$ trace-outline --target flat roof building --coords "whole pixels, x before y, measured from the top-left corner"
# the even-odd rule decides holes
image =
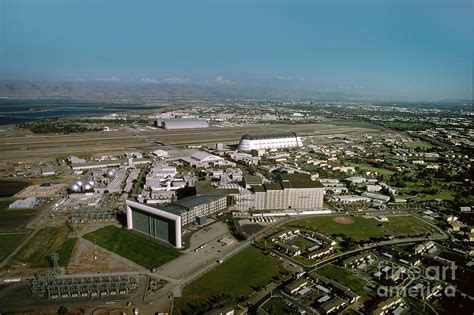
[[[287,209],[310,209],[321,208],[323,205],[324,187],[320,182],[311,180],[310,175],[304,174],[280,174],[277,182],[254,185],[253,184],[252,189],[255,195],[255,199],[254,208],[258,210]]]
[[[174,129],[184,129],[201,128],[205,128],[209,127],[208,122],[208,121],[204,119],[184,118],[174,118],[176,119],[157,120],[154,122],[154,126],[169,130]]]

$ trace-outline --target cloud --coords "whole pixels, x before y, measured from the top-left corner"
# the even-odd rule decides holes
[[[280,76],[276,76],[275,79],[280,80],[293,80],[293,78],[291,77]]]
[[[232,82],[229,80],[224,79],[222,76],[217,76],[216,81],[217,84],[228,84]]]
[[[99,77],[95,78],[95,81],[106,82],[119,82],[122,80],[118,77],[112,76],[108,77]]]
[[[346,86],[344,85],[340,85],[336,88],[341,89],[346,89],[350,90],[359,89],[366,89],[366,87],[362,85],[350,85]]]
[[[146,77],[147,78],[143,78],[139,80],[139,82],[144,83],[159,83],[159,81],[152,78]]]
[[[168,83],[185,83],[190,81],[190,79],[188,78],[172,77],[168,77],[170,78],[166,78],[162,80],[161,81],[161,82]]]

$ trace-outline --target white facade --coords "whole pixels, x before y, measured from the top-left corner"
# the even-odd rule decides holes
[[[208,121],[204,119],[200,119],[180,118],[176,118],[174,119],[168,119],[160,121],[158,120],[154,123],[156,127],[161,127],[168,130],[175,129],[184,129],[201,128],[205,128],[209,127]]]
[[[126,203],[127,227],[127,229],[134,229],[134,225],[132,211],[132,207],[155,216],[164,218],[175,222],[175,229],[174,233],[175,239],[175,244],[173,244],[175,247],[180,248],[182,247],[181,236],[181,216],[162,210],[152,207],[133,201],[127,200]]]
[[[284,134],[267,135],[261,136],[243,135],[240,141],[238,146],[239,150],[244,151],[258,150],[265,149],[271,149],[288,148],[299,147],[303,146],[301,138],[294,133],[288,133]]]

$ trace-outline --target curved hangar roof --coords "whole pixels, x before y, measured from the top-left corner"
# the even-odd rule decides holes
[[[296,133],[294,132],[291,132],[287,133],[268,134],[264,135],[256,135],[244,134],[241,138],[241,140],[263,140],[268,139],[287,138],[293,138],[297,137]]]

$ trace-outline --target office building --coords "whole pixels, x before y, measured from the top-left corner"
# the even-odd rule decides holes
[[[201,196],[193,196],[181,199],[172,204],[162,205],[154,205],[144,204],[129,200],[126,201],[127,215],[127,228],[128,228],[169,243],[178,248],[182,248],[181,233],[181,227],[191,223],[197,222],[201,224],[205,221],[205,217],[214,213],[222,211],[227,208],[227,197],[222,195],[217,196],[213,195],[203,195]]]

